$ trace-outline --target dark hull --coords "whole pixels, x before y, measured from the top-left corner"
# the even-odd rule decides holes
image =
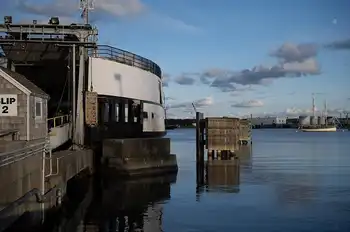
[[[172,130],[178,128],[178,126],[174,125],[167,125],[166,128],[166,130]]]
[[[98,125],[94,127],[86,127],[86,144],[101,143],[105,139],[140,138],[152,138],[163,137],[167,134],[166,130],[162,131],[143,131],[143,124],[145,113],[143,110],[143,101],[141,100],[110,96],[103,95],[98,97]],[[156,102],[152,104],[159,105]]]

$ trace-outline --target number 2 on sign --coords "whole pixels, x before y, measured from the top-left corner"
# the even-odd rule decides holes
[[[8,110],[8,106],[2,106],[2,110],[1,108],[3,114],[5,114],[9,113]]]

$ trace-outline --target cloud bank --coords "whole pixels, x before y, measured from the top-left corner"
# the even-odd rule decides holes
[[[89,18],[89,22],[94,23],[102,21],[107,22],[114,22],[116,20],[136,18],[143,15],[142,20],[147,20],[147,23],[157,24],[157,28],[168,29],[190,33],[199,32],[202,30],[198,27],[190,24],[180,19],[171,17],[157,12],[152,9],[141,0],[96,0],[94,3],[94,9],[90,11]],[[53,16],[59,17],[61,23],[68,24],[82,20],[80,16],[82,11],[79,7],[79,0],[43,0],[39,1],[35,0],[2,0],[3,2],[0,11],[9,14],[21,13],[19,17],[14,17],[14,21],[19,22],[15,19],[18,18],[21,23],[26,22],[30,22],[34,19],[38,20],[38,22],[47,23],[49,18]],[[30,16],[28,15],[35,15],[35,19]]]
[[[318,51],[318,47],[314,44],[302,44],[284,43],[283,45],[269,53],[269,55],[277,59],[277,64],[270,67],[268,67],[261,65],[257,65],[250,69],[244,69],[240,71],[236,71],[228,69],[212,68],[195,73],[184,73],[174,79],[175,83],[182,85],[192,85],[198,83],[210,86],[211,87],[216,88],[223,92],[235,92],[245,86],[258,85],[265,85],[276,79],[283,78],[295,78],[304,77],[312,75],[317,75],[321,73],[320,67],[317,62],[316,58]]]
[[[31,0],[19,0],[17,1],[13,1],[19,11],[40,16],[44,16],[48,17],[55,16],[70,18],[74,18],[78,14],[79,10],[79,1],[63,0],[52,0],[38,3],[37,1]],[[91,15],[91,20],[94,21],[100,20],[109,16],[116,17],[122,17],[138,15],[146,10],[145,5],[139,0],[99,0],[95,1],[94,8]]]
[[[349,50],[350,48],[350,39],[344,39],[346,40],[335,41],[329,44],[325,45],[325,47],[330,49],[337,50]]]

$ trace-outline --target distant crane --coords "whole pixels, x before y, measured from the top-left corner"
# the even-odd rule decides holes
[[[194,103],[192,103],[192,105],[194,109],[195,113],[197,113],[197,111]]]

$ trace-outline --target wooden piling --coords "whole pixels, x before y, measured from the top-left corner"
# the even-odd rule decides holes
[[[251,140],[252,134],[252,127],[251,120],[245,119],[241,119],[240,121],[239,138],[239,144],[242,145],[249,145],[247,144],[252,143],[252,138]]]
[[[234,152],[238,145],[239,137],[239,118],[222,118],[212,117],[205,119],[206,125],[205,124],[206,134],[206,147],[208,150],[208,160],[230,160],[230,157]]]
[[[251,120],[242,120],[238,118],[231,118],[225,117],[221,118],[217,117],[209,117],[204,119],[204,114],[196,111],[196,152],[197,174],[197,185],[204,185],[205,173],[204,152],[207,148],[207,161],[210,162],[219,161],[217,162],[226,161],[231,162],[237,159],[236,151],[238,150],[240,145],[247,145],[251,140]]]
[[[204,143],[205,145],[204,136],[204,127],[203,122],[204,114],[200,112],[196,112],[196,168],[197,174],[196,172],[197,181],[197,185],[202,186],[204,183]]]
[[[196,162],[198,163],[200,163],[204,162],[204,133],[203,116],[204,118],[203,113],[199,112],[196,112]]]

